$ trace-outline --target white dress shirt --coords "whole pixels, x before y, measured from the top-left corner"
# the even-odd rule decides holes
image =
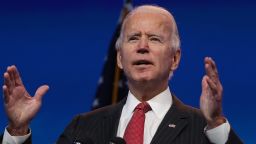
[[[168,111],[172,104],[172,99],[171,94],[169,88],[167,88],[167,89],[158,95],[154,97],[148,101],[147,102],[150,106],[152,110],[147,112],[145,115],[144,134],[144,144],[149,144],[151,141],[156,132],[156,131],[159,126],[165,115]],[[136,106],[141,102],[129,91],[126,103],[123,108],[119,123],[117,134],[118,137],[123,137],[126,128],[133,114],[133,112]]]
[[[31,134],[31,130],[30,129],[29,134],[22,136],[11,136],[8,132],[6,128],[5,129],[4,135],[3,137],[2,144],[21,144],[25,142],[26,140],[27,139],[28,139]]]
[[[144,144],[150,144],[151,141],[156,132],[156,131],[164,117],[170,108],[173,102],[171,93],[168,86],[168,88],[167,89],[159,94],[148,101],[147,101],[149,105],[150,105],[152,110],[146,113],[145,117],[144,136]],[[129,91],[126,103],[123,108],[118,127],[117,136],[119,137],[123,137],[124,133],[125,130],[132,116],[135,107],[141,102],[130,92]],[[229,134],[230,130],[230,126],[228,122],[229,121],[225,121],[227,122],[213,129],[207,130],[205,130],[205,133],[208,138],[212,143],[219,144],[223,144],[227,141]],[[28,134],[24,136],[11,136],[5,128],[2,144],[22,144],[31,134],[31,132]]]
[[[146,102],[150,105],[152,110],[147,112],[145,115],[144,134],[144,144],[150,144],[151,141],[164,117],[170,108],[173,102],[171,93],[168,86],[168,88],[167,89],[159,94],[148,101]],[[123,108],[118,127],[117,136],[119,137],[123,137],[124,135],[125,130],[133,114],[135,107],[141,102],[129,91],[128,95],[127,100]],[[213,129],[207,130],[205,130],[205,133],[208,138],[212,143],[219,144],[223,144],[227,141],[230,129],[230,126],[228,122],[225,123]]]

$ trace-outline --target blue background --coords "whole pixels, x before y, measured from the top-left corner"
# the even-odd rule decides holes
[[[96,0],[92,1],[70,0],[22,0],[0,0],[0,73],[3,74],[7,66],[15,64],[19,69],[25,84],[32,95],[40,84],[46,84],[50,85],[50,91],[45,95],[41,109],[31,125],[34,143],[42,144],[54,142],[75,114],[89,111],[95,94],[98,79],[102,70],[109,43],[118,21],[123,2],[122,0],[116,1],[112,0],[104,1]],[[199,98],[201,91],[201,79],[204,73],[203,60],[205,56],[212,56],[217,63],[224,90],[223,110],[226,116],[238,135],[248,144],[256,143],[255,132],[256,128],[255,121],[256,116],[255,107],[256,70],[255,66],[256,16],[256,2],[243,0],[237,1],[227,1],[217,0],[213,1],[199,0],[188,1],[182,0],[165,1],[161,0],[136,0],[133,5],[138,5],[146,3],[156,4],[168,8],[174,15],[178,24],[182,45],[182,59],[179,67],[170,83],[171,88],[178,97],[188,104],[197,107],[199,106]],[[0,131],[4,131],[7,121],[3,106],[0,106]],[[0,103],[4,103],[2,97]]]

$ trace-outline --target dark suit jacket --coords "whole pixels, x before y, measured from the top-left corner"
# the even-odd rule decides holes
[[[182,102],[175,97],[173,97],[173,104],[167,113],[156,132],[150,144],[208,144],[210,143],[204,133],[204,128],[206,124],[205,120],[200,110],[191,107],[183,104]],[[123,106],[125,103],[125,99],[116,105],[108,106],[91,112],[86,114],[82,114],[75,117],[60,136],[57,142],[59,144],[70,144],[75,141],[79,141],[84,143],[93,144],[109,144],[109,141],[116,136],[117,131],[120,117]],[[242,143],[231,128],[227,144],[240,144]],[[169,124],[174,124],[177,126],[175,128],[169,127]]]
[[[88,113],[79,115],[75,117],[60,136],[56,144],[72,144],[76,141],[85,144],[109,144],[109,141],[116,136],[117,131],[120,117],[123,106],[125,103],[125,99],[119,103],[115,105],[104,107]],[[207,125],[200,110],[193,108],[189,106],[185,105],[175,97],[173,97],[173,104],[167,113],[157,130],[156,133],[151,142],[151,144],[210,144],[210,143],[204,133],[204,127]],[[231,128],[227,144],[243,144],[233,131]],[[32,144],[31,138],[30,138],[23,144]],[[175,128],[169,127],[169,124],[174,124],[177,126]]]

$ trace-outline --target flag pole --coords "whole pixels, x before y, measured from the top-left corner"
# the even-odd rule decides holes
[[[112,104],[113,104],[117,103],[118,99],[118,91],[119,85],[120,73],[122,72],[118,66],[116,62],[115,67],[115,73],[113,87],[112,100]],[[120,24],[121,22],[121,25],[126,16],[132,9],[132,0],[125,0],[124,3],[123,7],[119,20]]]

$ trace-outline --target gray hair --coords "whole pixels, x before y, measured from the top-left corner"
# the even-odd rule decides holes
[[[180,48],[180,39],[178,30],[177,25],[173,16],[169,11],[162,7],[157,6],[153,5],[143,5],[138,7],[137,7],[130,12],[126,17],[124,20],[122,25],[120,34],[117,40],[115,45],[117,50],[119,50],[121,47],[123,41],[124,35],[124,28],[127,21],[130,16],[134,14],[134,13],[140,9],[146,8],[148,9],[152,8],[157,9],[163,11],[165,15],[167,14],[171,19],[173,23],[172,31],[171,29],[170,31],[172,32],[171,37],[171,42],[170,40],[171,46],[171,48],[175,51],[179,50]]]

